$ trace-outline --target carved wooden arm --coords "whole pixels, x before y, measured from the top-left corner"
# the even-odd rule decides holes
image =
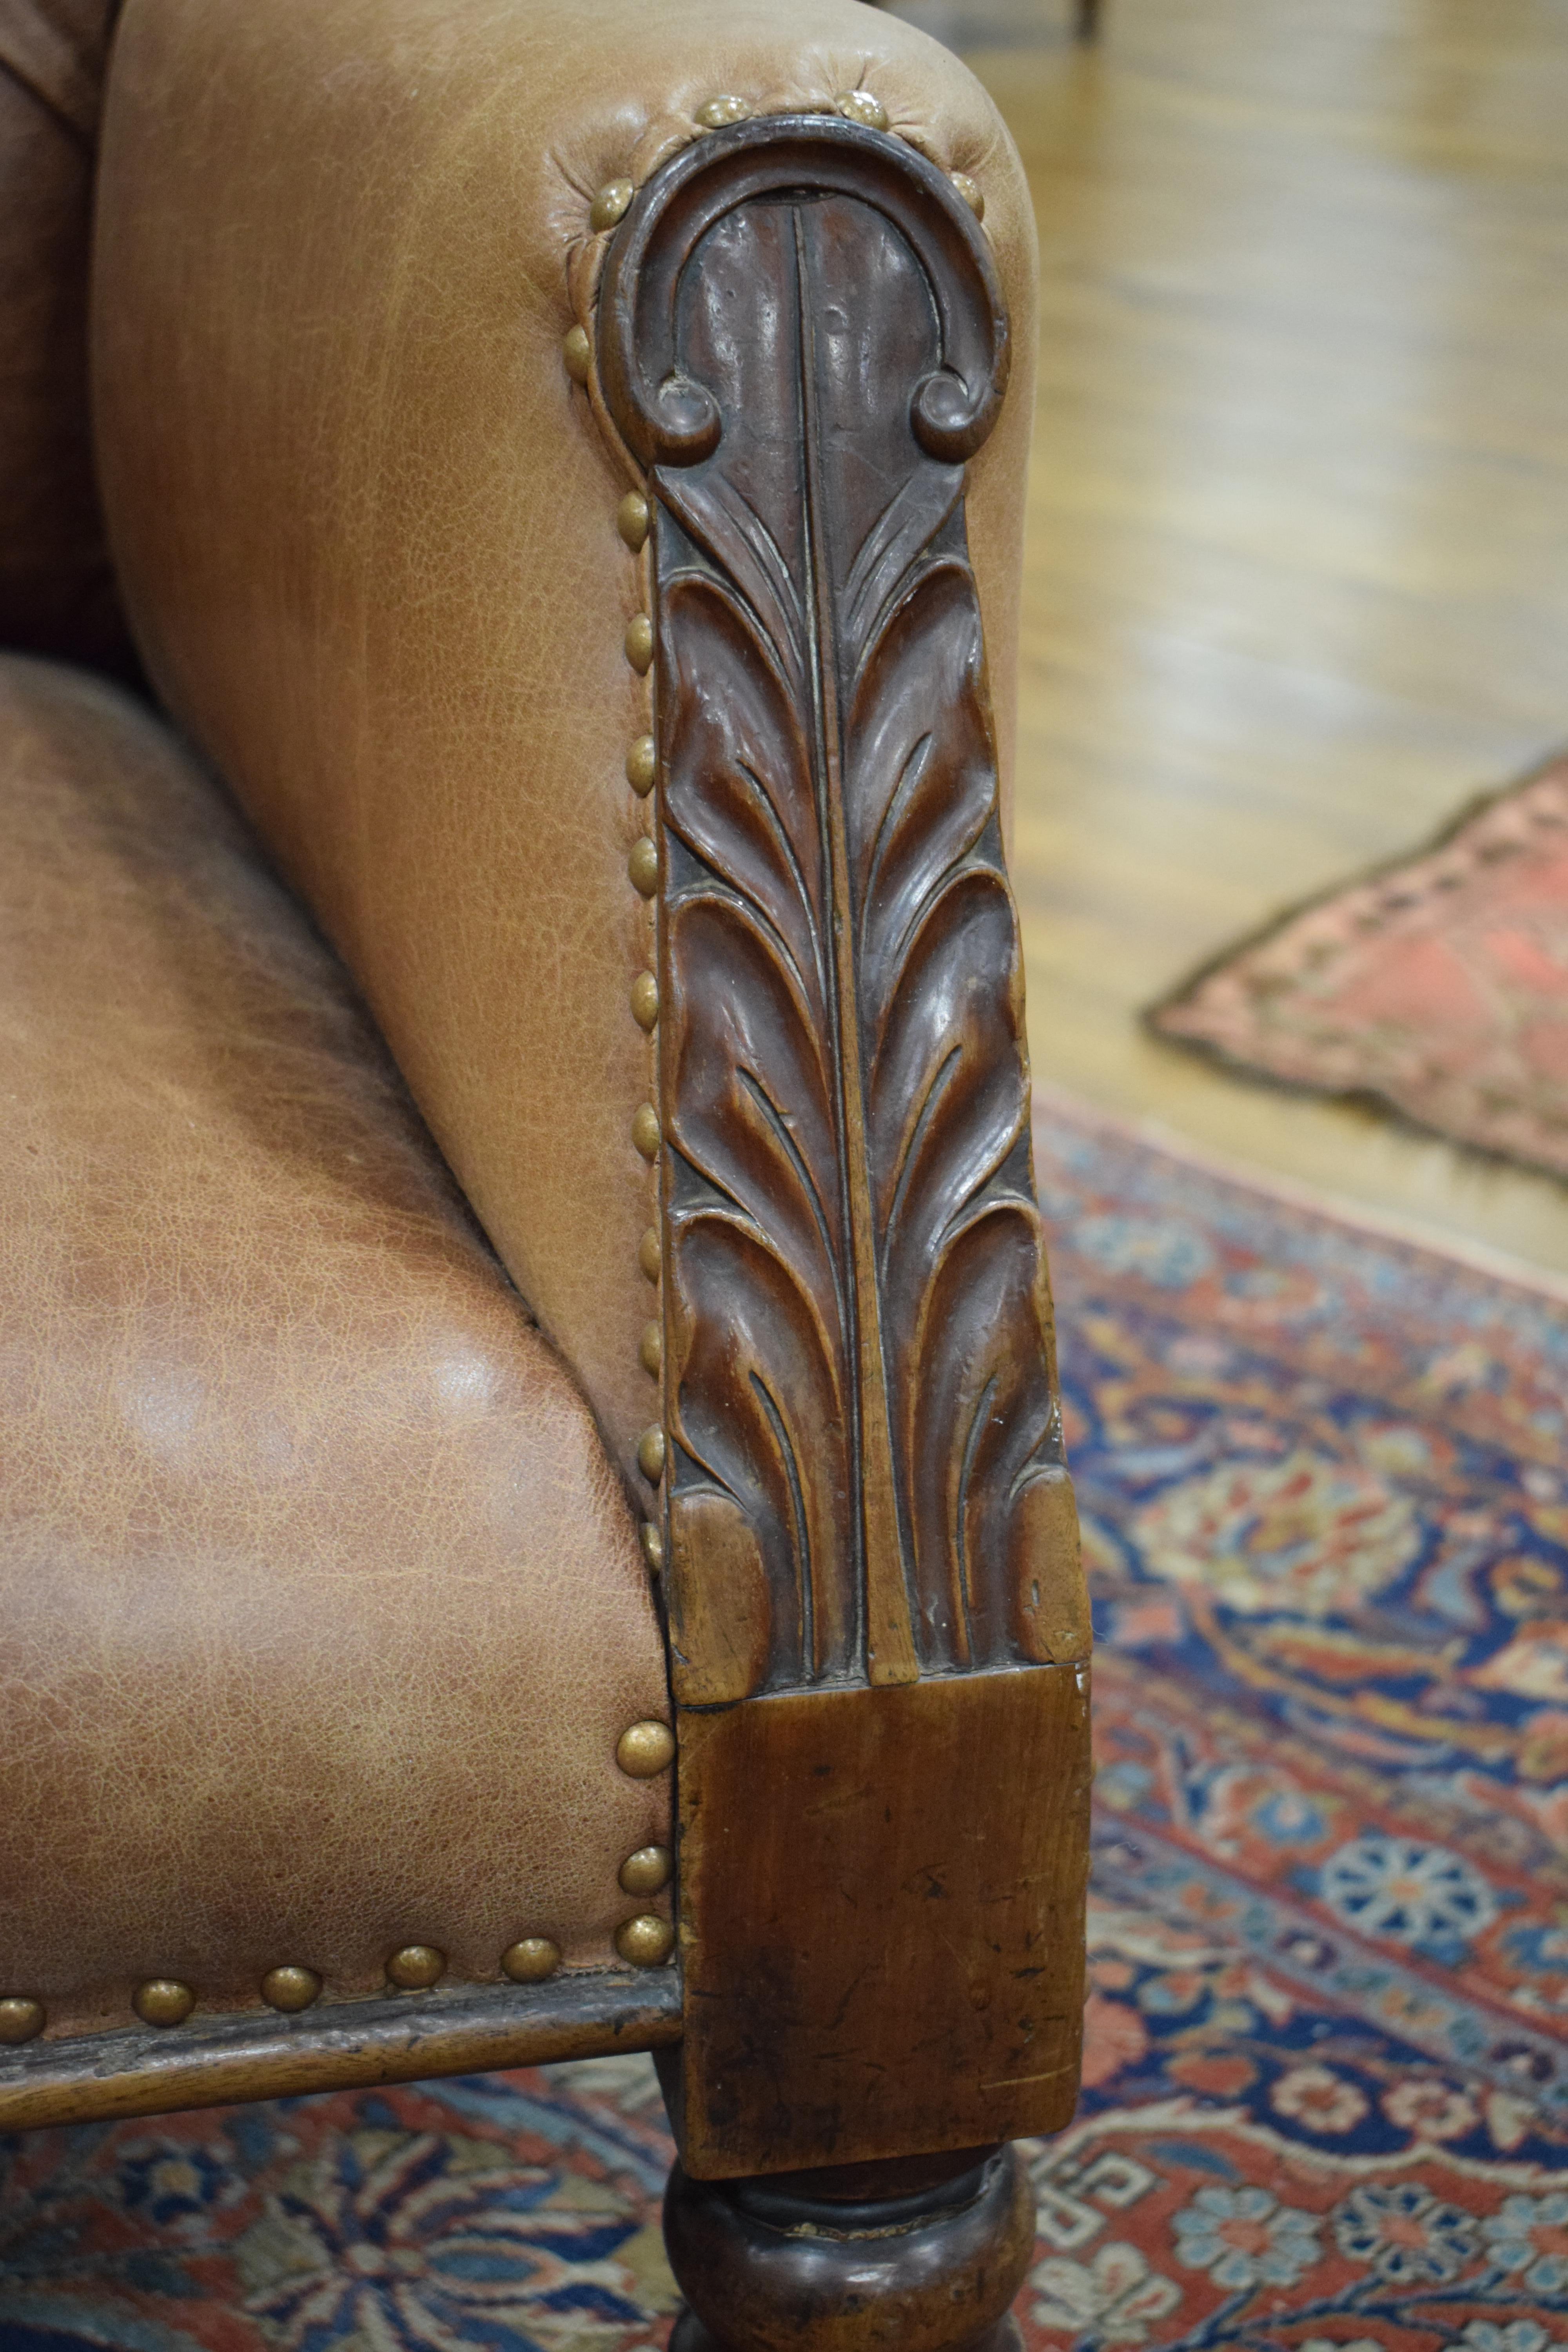
[[[1085,1615],[1051,1362],[1049,1305],[1030,1166],[1020,957],[1002,835],[1028,385],[1006,396],[1010,324],[1027,359],[1034,250],[1026,190],[994,109],[955,60],[899,23],[832,0],[605,0],[588,48],[568,0],[344,0],[302,11],[295,0],[128,0],[106,130],[96,353],[103,471],[118,563],[160,688],[221,766],[353,967],[441,1144],[524,1294],[583,1383],[635,1498],[668,1612],[679,1742],[679,1904],[685,2037],[677,2101],[688,2172],[719,2179],[980,2147],[1066,2121],[1076,2084],[1088,1760]]]
[[[1077,2093],[1085,1832],[1088,1628],[1052,1361],[1050,1307],[1032,1177],[1020,944],[1005,870],[984,641],[964,529],[965,467],[994,425],[1008,381],[1008,320],[981,223],[950,176],[873,122],[786,113],[723,128],[650,178],[615,234],[598,291],[596,404],[648,491],[647,588],[657,684],[658,1156],[662,1272],[662,1511],[649,1539],[663,1559],[680,1751],[681,1937],[686,1977],[684,2162],[695,2175],[779,2170],[974,2145],[1065,2124]],[[910,2048],[942,2052],[931,2072],[903,2063]]]

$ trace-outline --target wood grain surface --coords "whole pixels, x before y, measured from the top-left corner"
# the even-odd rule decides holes
[[[1089,1789],[1087,1669],[1069,1666],[934,1678],[871,1694],[832,1690],[784,1695],[683,1720],[679,1791],[687,2011],[683,2158],[689,2172],[710,2176],[868,2161],[917,2150],[957,2149],[1066,2126],[1076,2105],[1081,2027]]]

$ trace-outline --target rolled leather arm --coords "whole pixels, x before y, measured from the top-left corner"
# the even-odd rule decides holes
[[[616,517],[632,479],[563,361],[563,338],[586,329],[613,183],[637,184],[696,138],[719,97],[756,113],[828,110],[847,91],[880,102],[891,131],[976,191],[1013,326],[1014,378],[1001,422],[970,467],[967,523],[989,651],[1005,797],[1010,764],[1023,480],[1030,419],[1035,257],[1032,219],[1017,157],[988,98],[955,58],[913,29],[845,0],[128,0],[112,66],[102,149],[94,300],[95,429],[110,537],[133,626],[157,688],[234,789],[357,977],[439,1142],[521,1289],[580,1378],[628,1477],[658,1402],[645,1369],[650,1299],[638,1263],[650,1213],[648,1171],[633,1129],[653,1090],[652,1048],[628,1002],[649,955],[649,911],[627,870],[647,818],[626,777],[628,750],[649,728],[649,687],[625,650],[643,591]]]

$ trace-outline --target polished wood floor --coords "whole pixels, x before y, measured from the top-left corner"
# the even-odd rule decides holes
[[[1568,742],[1568,0],[1107,0],[1103,45],[1086,54],[1066,37],[1071,0],[905,0],[899,12],[951,39],[993,89],[1019,142],[1036,195],[1043,254],[1044,345],[1029,519],[1016,866],[1029,967],[1031,1042],[1037,1073],[1214,1150],[1341,1197],[1559,1269],[1568,1268],[1568,1188],[1495,1165],[1354,1108],[1237,1082],[1140,1032],[1136,1012],[1210,952],[1302,895],[1417,843],[1465,801]]]

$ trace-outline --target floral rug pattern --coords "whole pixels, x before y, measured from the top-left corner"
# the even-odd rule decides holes
[[[1037,2256],[1017,2306],[1028,2352],[1147,2346],[1171,2352],[1568,2352],[1568,1304],[1246,1188],[1043,1097],[1037,1141],[1058,1300],[1069,1441],[1097,1601],[1097,1834],[1085,2094],[1073,2128],[1028,2150],[1040,2214]],[[668,2147],[649,2063],[633,2058],[0,2141],[0,2352],[658,2352],[675,2305],[657,2223]]]
[[[1293,910],[1215,960],[1149,1013],[1154,1034],[1203,1049],[1231,1067],[1320,1091],[1371,1096],[1424,1127],[1560,1175],[1568,1175],[1568,759],[1471,806],[1429,847]]]

